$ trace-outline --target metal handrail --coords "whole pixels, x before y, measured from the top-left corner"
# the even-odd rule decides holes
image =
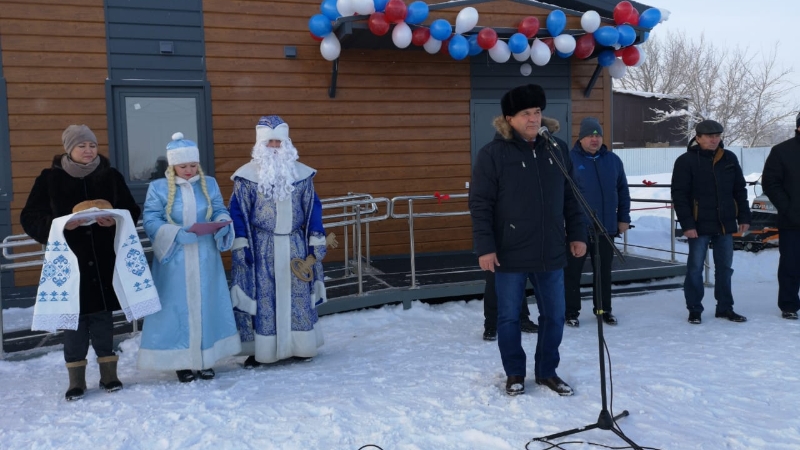
[[[459,198],[468,198],[468,194],[447,194],[441,195],[399,196],[391,199],[391,217],[396,219],[407,218],[409,224],[410,246],[411,289],[417,289],[416,278],[415,255],[414,222],[414,217],[439,217],[469,215],[469,210],[463,211],[423,213],[414,213],[413,208],[413,204],[414,200],[435,200],[439,203],[443,197],[450,199]],[[408,201],[408,214],[396,213],[396,205],[402,201]]]

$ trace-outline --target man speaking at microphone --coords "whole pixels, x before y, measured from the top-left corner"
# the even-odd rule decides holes
[[[498,307],[498,344],[506,377],[506,394],[514,395],[524,394],[526,371],[526,353],[522,347],[519,314],[525,298],[525,289],[528,279],[533,286],[540,315],[534,366],[535,381],[564,396],[573,395],[573,389],[555,373],[560,360],[559,351],[565,320],[564,268],[567,262],[566,247],[576,258],[586,253],[586,227],[581,210],[568,181],[559,167],[559,163],[572,175],[572,165],[565,142],[551,136],[542,123],[558,130],[558,121],[541,116],[547,101],[541,86],[530,84],[509,90],[501,99],[502,116],[495,118],[493,124],[497,132],[493,140],[481,149],[474,164],[470,189],[469,204],[473,225],[473,238],[481,269],[495,272]]]

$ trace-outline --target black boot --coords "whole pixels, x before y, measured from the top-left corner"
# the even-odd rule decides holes
[[[247,369],[252,369],[260,366],[262,364],[261,363],[257,361],[253,355],[251,355],[245,360],[244,364],[244,368]]]
[[[215,377],[215,373],[212,367],[208,369],[204,369],[197,372],[197,376],[202,379],[205,380],[210,380],[214,378]]]
[[[101,377],[99,383],[99,387],[106,390],[106,392],[114,392],[122,389],[123,385],[117,376],[117,363],[119,358],[118,355],[110,355],[112,356],[98,357],[97,361],[99,365]]]
[[[81,399],[85,394],[87,388],[85,380],[85,371],[87,364],[86,359],[81,361],[66,363],[69,376],[69,386],[67,391],[65,394],[65,400],[70,401]]]
[[[195,375],[192,370],[177,370],[176,373],[178,378],[181,383],[186,383],[191,382],[195,380]]]

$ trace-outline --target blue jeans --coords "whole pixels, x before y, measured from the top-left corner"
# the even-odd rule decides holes
[[[504,369],[507,376],[526,376],[526,355],[521,343],[520,310],[525,300],[525,289],[528,279],[532,283],[536,297],[536,304],[539,310],[539,326],[535,356],[534,374],[536,378],[548,378],[556,375],[556,369],[560,361],[559,348],[562,339],[565,320],[564,275],[563,268],[555,271],[539,272],[499,272],[495,272],[496,291],[498,299],[498,321],[497,326],[498,344]]]
[[[714,296],[717,301],[716,312],[721,313],[733,310],[733,300],[731,288],[733,249],[733,238],[731,234],[723,235],[704,235],[688,239],[689,251],[687,262],[687,270],[684,285],[684,292],[687,309],[691,312],[704,312],[702,302],[704,294],[703,275],[705,259],[708,251],[709,242],[713,245],[714,275]]]

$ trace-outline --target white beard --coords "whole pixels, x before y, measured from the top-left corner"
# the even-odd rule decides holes
[[[286,200],[294,190],[293,184],[298,176],[295,166],[295,162],[298,158],[298,154],[290,140],[284,140],[279,148],[267,147],[265,141],[257,142],[252,151],[252,157],[259,167],[259,176],[258,189],[267,199],[279,201]]]

